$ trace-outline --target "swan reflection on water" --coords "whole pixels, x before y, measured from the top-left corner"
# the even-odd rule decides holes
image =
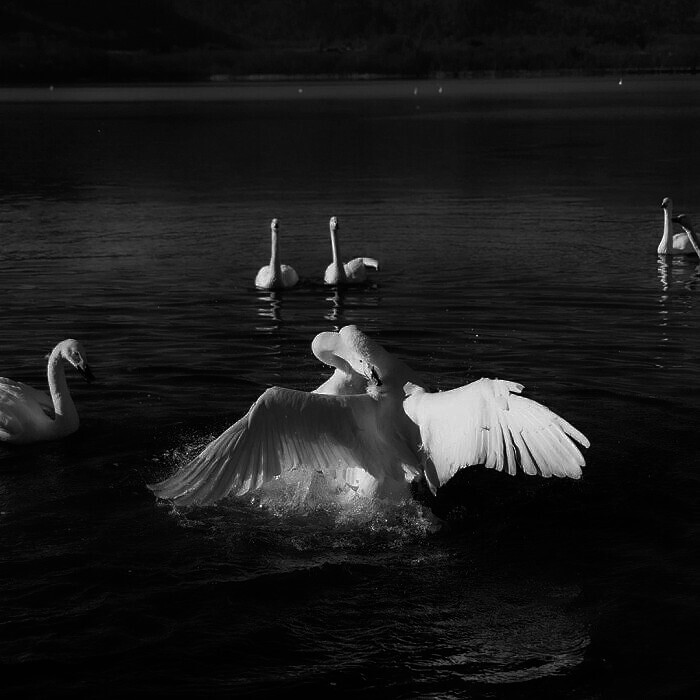
[[[326,297],[326,301],[331,302],[331,308],[328,314],[324,314],[324,318],[331,321],[336,322],[344,320],[345,304],[345,293],[337,288],[334,292],[332,296]]]
[[[663,291],[666,292],[674,288],[682,287],[689,291],[693,291],[696,287],[700,278],[700,267],[697,257],[675,256],[659,256],[658,260],[657,269],[659,280]],[[662,301],[666,301],[666,297],[662,297]]]
[[[362,286],[357,286],[353,288],[335,287],[332,295],[325,297],[325,300],[331,304],[328,313],[324,314],[324,318],[334,323],[337,330],[348,321],[345,316],[347,307],[354,308],[374,308],[379,306],[381,302],[381,298],[378,285],[369,282]]]
[[[262,318],[270,319],[276,323],[280,323],[283,319],[281,314],[282,304],[282,295],[276,291],[267,291],[258,293],[258,302],[257,315]]]
[[[658,256],[657,270],[662,292],[659,296],[659,318],[658,325],[663,346],[673,342],[679,322],[684,323],[680,317],[692,312],[693,295],[686,292],[695,292],[700,278],[700,266],[696,257],[680,256]],[[656,359],[656,366],[661,367],[666,367],[669,359],[661,352]]]

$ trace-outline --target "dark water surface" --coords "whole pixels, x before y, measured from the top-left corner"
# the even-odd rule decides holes
[[[18,448],[0,447],[0,689],[26,697],[163,695],[245,697],[301,693],[376,697],[503,698],[686,697],[697,689],[699,497],[697,412],[700,372],[700,270],[697,259],[658,259],[663,196],[672,196],[677,210],[699,217],[700,83],[697,78],[618,79],[290,85],[238,88],[0,92],[0,295],[3,319],[0,374],[45,387],[45,353],[66,336],[83,340],[99,383],[89,386],[69,376],[82,421],[80,432],[61,442]],[[144,484],[165,475],[243,413],[268,385],[314,389],[329,373],[309,352],[314,335],[353,322],[427,376],[434,388],[447,389],[486,375],[520,381],[528,394],[566,417],[592,440],[581,482],[513,478],[474,468],[445,488],[437,506],[450,527],[435,535],[419,506],[296,507],[281,497],[263,507],[249,499],[180,512],[156,503]],[[343,256],[372,255],[383,265],[368,287],[339,294],[319,284],[330,257],[328,218],[339,216]],[[254,274],[269,258],[269,219],[281,220],[281,257],[303,277],[299,289],[275,295],[254,290]]]

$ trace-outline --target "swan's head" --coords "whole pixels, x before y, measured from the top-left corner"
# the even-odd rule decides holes
[[[349,325],[340,329],[338,334],[341,341],[336,352],[348,362],[354,371],[365,377],[369,383],[375,386],[382,386],[391,367],[387,363],[387,353],[382,347],[353,325]]]
[[[671,198],[667,197],[662,200],[661,206],[662,208],[667,210],[672,208],[672,202]]]
[[[277,218],[273,218],[271,221],[271,229],[274,233],[275,232],[277,231],[279,227],[279,223]]]
[[[369,376],[366,390],[369,395],[378,400],[379,399],[386,395],[386,389],[377,371],[376,367],[369,365]]]
[[[694,231],[690,218],[685,214],[680,214],[672,217],[672,221],[680,224],[683,228],[688,230],[692,232]]]
[[[332,232],[338,230],[339,226],[338,221],[336,216],[332,216],[330,219],[330,229]]]
[[[312,353],[322,362],[327,365],[338,368],[346,368],[347,364],[337,353],[340,339],[338,333],[330,331],[320,333],[314,338],[311,345]]]
[[[57,347],[60,356],[62,360],[73,366],[83,377],[88,382],[94,381],[94,376],[87,362],[86,354],[82,345],[79,341],[72,339],[68,339],[61,342]]]

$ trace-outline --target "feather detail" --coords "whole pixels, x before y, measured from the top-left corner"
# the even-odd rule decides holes
[[[562,418],[541,404],[519,395],[523,388],[520,384],[501,380],[482,379],[450,391],[431,394],[414,385],[406,385],[405,390],[408,395],[403,404],[407,414],[419,428],[423,449],[432,461],[441,485],[463,467],[478,465],[515,475],[519,470],[529,475],[580,477],[585,461],[574,441],[585,447],[590,446],[587,438]]]
[[[254,490],[282,473],[284,469],[299,467],[309,470],[349,469],[362,468],[380,482],[403,474],[399,458],[405,453],[396,442],[388,440],[380,433],[378,415],[384,404],[368,395],[334,396],[273,387],[264,392],[245,415],[204,448],[198,455],[171,477],[149,487],[160,498],[171,499],[180,504],[210,504],[228,495],[242,495]]]

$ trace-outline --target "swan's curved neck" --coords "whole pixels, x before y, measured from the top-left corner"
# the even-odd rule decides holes
[[[344,281],[346,278],[344,268],[341,259],[337,234],[337,229],[332,226],[330,230],[332,250],[332,261],[337,273],[338,281]]]
[[[671,205],[667,205],[664,209],[664,224],[663,235],[658,247],[657,252],[661,254],[667,253],[671,247],[672,225],[672,209]]]
[[[65,374],[64,364],[59,350],[55,347],[49,358],[47,370],[48,382],[55,413],[55,424],[58,432],[77,430],[79,422],[78,414],[69,390]]]
[[[329,350],[316,350],[315,355],[322,363],[340,370],[346,374],[351,374],[353,371],[349,363],[331,351]]]

